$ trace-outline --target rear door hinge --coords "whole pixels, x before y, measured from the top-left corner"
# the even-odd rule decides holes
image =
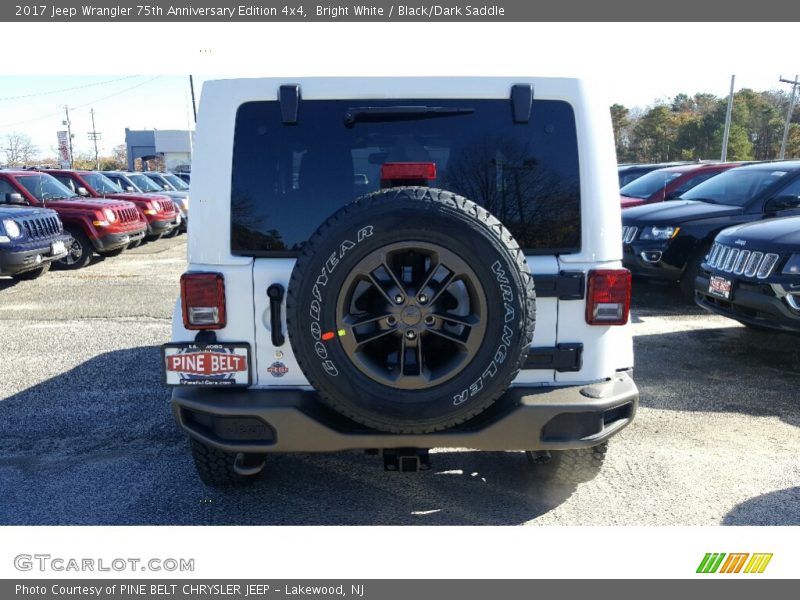
[[[577,300],[584,299],[585,295],[585,274],[580,271],[562,271],[556,275],[548,274],[534,275],[534,283],[536,296],[544,298],[554,297],[560,300]]]

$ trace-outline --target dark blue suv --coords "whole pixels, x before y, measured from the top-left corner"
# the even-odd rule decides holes
[[[71,242],[71,236],[64,232],[62,224],[56,212],[49,209],[0,206],[0,275],[9,275],[16,279],[28,280],[37,278],[48,271],[52,262],[66,256]]]

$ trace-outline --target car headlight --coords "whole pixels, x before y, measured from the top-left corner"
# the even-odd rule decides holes
[[[800,275],[800,254],[792,254],[783,269],[782,274],[787,275]]]
[[[643,228],[640,238],[642,240],[668,240],[674,238],[680,230],[680,227],[666,226],[652,226]]]
[[[117,216],[116,215],[111,209],[107,208],[103,209],[103,213],[106,219],[109,223],[113,223],[117,220]]]
[[[187,197],[181,199],[181,204],[183,208],[187,213],[189,209],[189,198]]]
[[[3,226],[8,237],[12,239],[17,239],[21,237],[22,233],[20,228],[18,224],[14,221],[10,219],[4,219],[3,222]]]

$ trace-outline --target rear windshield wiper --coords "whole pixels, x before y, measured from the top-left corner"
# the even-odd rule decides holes
[[[475,108],[441,107],[417,106],[390,106],[386,107],[357,107],[348,109],[344,116],[344,125],[351,128],[358,122],[386,122],[415,120],[465,115],[475,113]]]

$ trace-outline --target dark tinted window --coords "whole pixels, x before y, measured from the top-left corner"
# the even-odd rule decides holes
[[[682,195],[682,199],[689,200],[697,200],[720,204],[736,206],[744,206],[760,194],[769,189],[779,187],[784,177],[790,176],[790,171],[783,169],[777,164],[773,167],[762,167],[757,169],[745,167],[728,170],[694,187]]]
[[[283,125],[278,102],[255,102],[242,105],[237,113],[232,170],[232,252],[254,256],[266,252],[297,252],[319,224],[339,207],[361,195],[381,188],[380,166],[387,162],[435,162],[438,176],[430,185],[459,193],[480,204],[497,216],[530,253],[574,252],[580,250],[580,206],[577,143],[573,110],[566,102],[535,100],[529,124],[513,124],[509,100],[348,101],[302,101],[297,125]],[[344,115],[350,108],[363,107],[427,106],[474,109],[471,113],[447,117],[359,122],[349,129],[344,124]]]
[[[673,197],[677,197],[706,180],[718,174],[718,172],[704,172],[685,180],[675,189],[672,192]]]

